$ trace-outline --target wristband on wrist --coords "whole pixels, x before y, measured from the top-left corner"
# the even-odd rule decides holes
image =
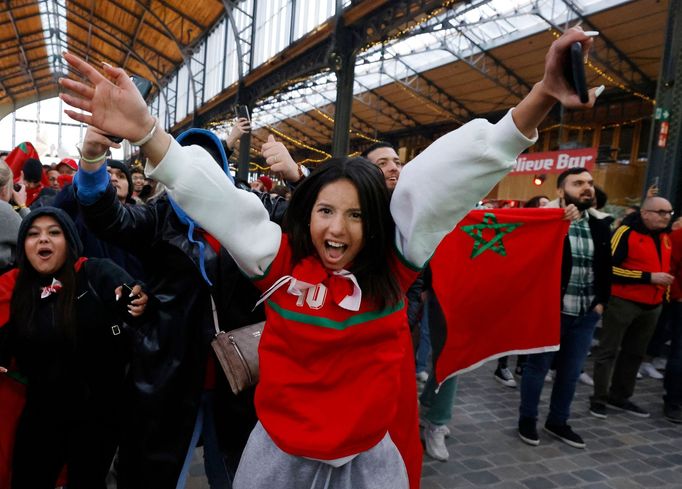
[[[158,123],[158,121],[155,117],[153,126],[149,132],[141,139],[137,141],[130,141],[131,144],[138,147],[143,145],[150,141],[154,135],[156,131]]]
[[[79,153],[80,157],[79,160],[85,163],[93,164],[97,163],[101,161],[107,157],[109,153],[108,149],[102,154],[94,158],[87,158],[83,156],[81,147],[77,145],[76,147]]]
[[[103,154],[91,159],[86,158],[81,155],[80,160],[86,163],[92,164],[97,163],[101,161],[107,157],[109,151],[105,151]]]

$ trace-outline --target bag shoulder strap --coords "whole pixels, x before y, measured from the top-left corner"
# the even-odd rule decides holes
[[[219,327],[219,323],[217,313],[217,308],[214,300],[212,294],[209,294],[210,300],[211,300],[212,312],[213,320],[215,331],[216,336],[222,333],[221,329]]]

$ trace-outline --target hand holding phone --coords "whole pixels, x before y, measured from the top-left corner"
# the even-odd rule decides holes
[[[152,82],[142,77],[133,74],[130,78],[133,82],[140,93],[145,100],[151,90],[152,86]],[[116,143],[120,143],[123,139],[122,137],[111,135],[106,135],[107,138]]]
[[[142,315],[145,311],[148,300],[148,295],[144,292],[139,284],[132,287],[129,285],[124,283],[115,290],[117,305],[122,311],[125,314],[129,314],[134,317]]]
[[[235,108],[235,114],[237,119],[244,118],[250,121],[250,117],[248,107],[245,105],[237,105]]]
[[[589,100],[588,90],[587,89],[582,46],[580,42],[573,42],[566,54],[564,62],[564,77],[571,87],[578,95],[582,103],[587,103]]]

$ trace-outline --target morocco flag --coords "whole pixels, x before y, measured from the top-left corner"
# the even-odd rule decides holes
[[[486,361],[510,354],[533,353],[558,349],[560,335],[561,281],[562,250],[569,223],[563,219],[564,209],[502,209],[471,211],[441,243],[431,261],[433,288],[444,313],[447,326],[447,336],[436,366],[436,379],[441,382],[448,377],[476,368]]]

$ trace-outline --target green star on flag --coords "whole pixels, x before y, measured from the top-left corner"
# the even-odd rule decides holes
[[[524,223],[498,223],[495,214],[485,212],[482,223],[464,226],[461,229],[474,239],[474,245],[470,259],[473,259],[479,256],[487,250],[495,252],[502,256],[506,256],[506,251],[502,240],[503,236],[510,233]],[[483,231],[487,229],[494,231],[495,235],[490,240],[486,240],[483,235]]]

